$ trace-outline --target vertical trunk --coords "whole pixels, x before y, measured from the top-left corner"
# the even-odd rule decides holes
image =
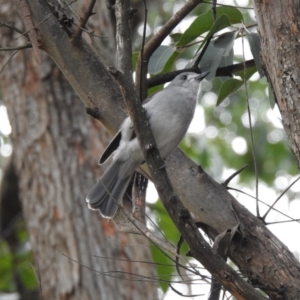
[[[132,273],[150,277],[154,277],[154,269],[131,261],[151,261],[151,256],[148,248],[135,246],[147,243],[143,238],[118,232],[112,223],[102,219],[98,213],[88,210],[85,201],[85,195],[101,172],[96,160],[110,137],[97,121],[93,120],[85,114],[84,106],[52,61],[43,53],[42,64],[37,66],[31,49],[17,53],[0,75],[0,83],[4,102],[7,107],[12,127],[12,140],[16,170],[19,177],[19,191],[22,202],[24,215],[29,233],[35,261],[35,266],[39,275],[43,299],[146,299],[157,299],[157,286],[152,283],[134,280]],[[19,20],[8,19],[7,8],[11,19],[13,8],[10,0],[0,10],[1,19],[8,23],[15,21],[15,26],[21,27]],[[1,41],[3,47],[7,41],[14,41],[15,37],[10,30],[6,30]],[[1,62],[6,61],[11,54],[1,52]],[[98,258],[94,255],[112,258],[120,258],[127,261]],[[128,275],[119,274],[114,271],[124,272]],[[117,279],[126,277],[130,280]]]
[[[299,20],[300,8],[299,1],[295,0],[279,1],[281,0],[270,1],[254,0],[259,31],[261,38],[261,56],[269,81],[272,86],[282,117],[283,124],[290,143],[291,149],[296,157],[299,168],[300,166],[300,125],[299,121],[300,117],[300,100],[299,96],[300,92],[300,51],[299,47],[300,25],[300,18]]]

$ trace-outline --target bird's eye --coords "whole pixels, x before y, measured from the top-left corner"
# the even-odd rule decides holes
[[[187,79],[187,75],[182,75],[181,79],[182,77],[182,80],[186,80]]]

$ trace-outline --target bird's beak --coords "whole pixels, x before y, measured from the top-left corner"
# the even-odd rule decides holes
[[[208,71],[206,72],[204,72],[195,77],[196,80],[200,82],[200,81],[206,77],[210,72]]]

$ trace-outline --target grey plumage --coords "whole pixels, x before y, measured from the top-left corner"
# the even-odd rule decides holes
[[[152,132],[156,142],[159,151],[162,158],[168,157],[173,150],[177,147],[184,136],[190,124],[194,114],[199,87],[199,83],[209,72],[198,74],[190,72],[186,72],[179,75],[164,89],[145,101],[143,105],[150,123]],[[111,164],[88,194],[86,198],[89,208],[94,209],[99,209],[102,216],[106,218],[112,218],[116,212],[132,176],[136,168],[143,163],[144,158],[137,139],[134,134],[133,125],[129,117],[127,117],[121,126],[120,130],[103,154],[100,163],[102,163],[113,153],[113,161]]]

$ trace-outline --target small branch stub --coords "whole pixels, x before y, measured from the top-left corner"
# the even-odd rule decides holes
[[[153,144],[146,144],[145,149],[145,151],[148,153],[146,154],[150,154],[154,149],[154,148]]]
[[[86,113],[90,115],[94,118],[99,120],[100,118],[100,112],[99,108],[94,107],[96,108],[94,108],[86,107]]]

